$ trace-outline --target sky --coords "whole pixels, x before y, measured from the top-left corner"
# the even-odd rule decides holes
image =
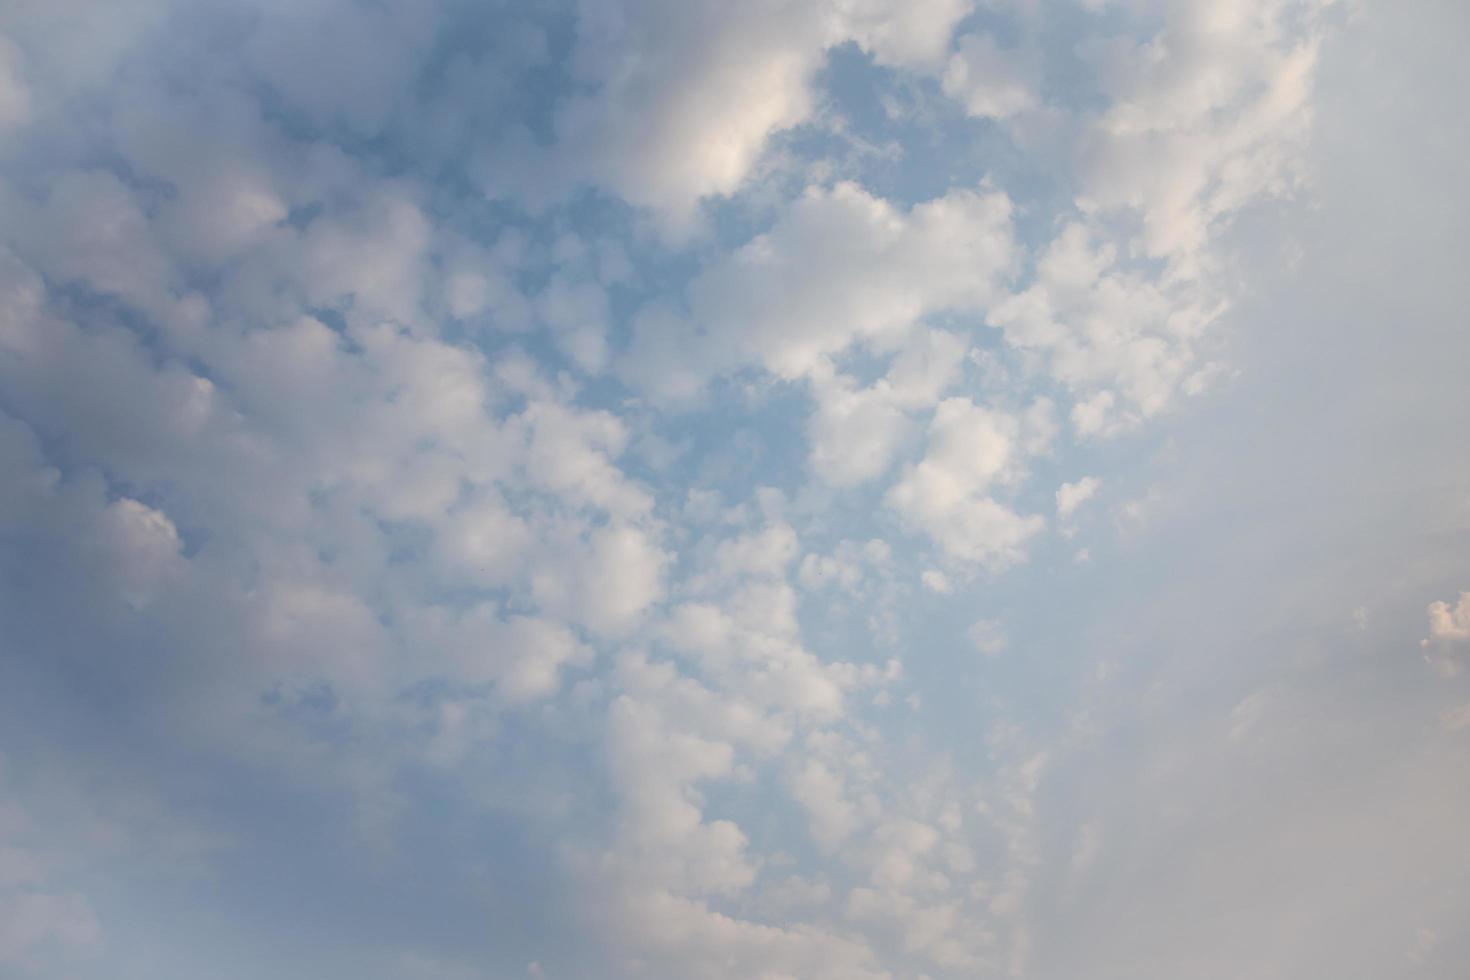
[[[1470,8],[1454,0],[748,0],[132,0],[0,0],[0,976],[22,980],[970,980],[1382,980],[1462,980],[1470,967],[1470,282],[1467,278]]]

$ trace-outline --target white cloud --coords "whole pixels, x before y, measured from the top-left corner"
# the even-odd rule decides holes
[[[854,40],[882,63],[923,69],[938,65],[947,49],[953,26],[969,12],[969,0],[926,0],[897,7],[865,0],[793,5],[771,0],[735,5],[703,1],[631,0],[613,4],[585,2],[580,5],[573,65],[594,91],[568,99],[557,109],[556,130],[560,139],[551,168],[564,168],[565,176],[602,185],[634,204],[652,207],[673,230],[688,229],[701,198],[734,193],[746,180],[774,133],[805,121],[814,111],[813,78],[831,47]]]
[[[792,796],[808,816],[811,837],[818,847],[829,852],[836,850],[856,831],[861,819],[858,810],[848,801],[841,776],[814,759],[794,765],[787,777]]]
[[[944,71],[942,80],[945,93],[960,101],[971,116],[1004,119],[1037,106],[1035,71],[1021,53],[1000,48],[988,34],[967,34],[959,40],[958,49],[951,57]]]
[[[1064,483],[1056,492],[1055,496],[1058,515],[1063,518],[1070,517],[1080,506],[1093,497],[1100,485],[1100,480],[1092,476],[1086,476],[1074,482]]]
[[[502,585],[514,581],[532,541],[532,533],[526,523],[512,514],[497,494],[485,493],[451,512],[442,523],[443,529],[435,543],[450,574],[485,585]]]
[[[910,413],[928,409],[959,377],[964,351],[963,341],[953,334],[937,330],[920,330],[892,361],[886,374],[867,388],[858,388],[844,375],[815,370],[811,385],[816,407],[808,422],[808,437],[811,445],[810,466],[823,480],[837,486],[850,486],[881,476],[889,469],[896,453],[909,442],[914,426]]]
[[[104,547],[110,552],[127,602],[136,608],[146,603],[151,595],[171,576],[183,571],[180,556],[181,542],[176,528],[165,514],[135,500],[123,498],[108,505],[103,518]]]
[[[1470,641],[1470,592],[1462,592],[1457,603],[1452,606],[1446,601],[1435,601],[1428,606],[1430,637],[1436,641],[1449,642]]]
[[[979,312],[995,299],[1018,261],[1009,200],[1001,193],[958,190],[905,211],[847,182],[829,190],[811,188],[785,211],[776,225],[701,273],[689,289],[693,325],[665,310],[647,309],[636,322],[633,347],[624,357],[622,374],[653,392],[670,394],[697,389],[702,380],[753,362],[779,378],[794,379],[825,373],[830,358],[858,347],[890,355],[902,349],[923,317],[946,311]],[[905,394],[916,383],[922,392],[926,378],[920,366],[906,362],[892,384]],[[947,363],[946,343],[940,340],[932,357],[940,364]]]
[[[560,688],[562,671],[571,666],[586,666],[592,659],[592,650],[580,642],[575,633],[563,624],[543,618],[504,614],[488,603],[460,612],[434,608],[417,613],[407,628],[413,640],[441,660],[429,670],[441,669],[450,680],[472,687],[493,683],[495,695],[507,703],[521,703],[541,699],[556,693]]]
[[[613,461],[627,448],[628,436],[626,425],[616,416],[606,411],[578,411],[553,402],[534,401],[513,421],[527,442],[526,474],[536,485],[570,503],[595,508],[627,520],[646,514],[653,504],[647,492],[628,479]]]
[[[880,476],[888,469],[897,450],[908,441],[913,423],[880,388],[855,390],[842,379],[815,385],[817,406],[808,423],[808,435],[811,445],[810,466],[824,479],[837,486],[852,485]]]
[[[795,591],[783,583],[745,586],[731,595],[722,609],[706,604],[677,606],[665,635],[675,649],[695,659],[702,669],[716,677],[732,691],[750,700],[821,722],[838,719],[844,711],[844,691],[854,680],[848,664],[824,664],[796,641]]]
[[[864,544],[845,539],[829,554],[808,553],[801,560],[798,577],[803,588],[812,591],[833,587],[848,595],[858,593],[873,574],[885,569],[891,558],[891,550],[885,541],[873,538]]]
[[[599,87],[591,94],[571,99],[558,110],[556,125],[562,158],[579,171],[575,176],[605,185],[632,203],[661,209],[675,224],[687,224],[700,197],[733,192],[745,178],[773,132],[803,120],[811,110],[810,78],[822,58],[827,38],[823,15],[818,7],[788,7],[767,3],[733,6],[710,3],[637,2],[622,4],[582,3],[574,62],[582,76]]]
[[[419,323],[430,227],[418,205],[400,192],[385,190],[372,195],[360,208],[343,217],[326,216],[317,218],[307,228],[302,239],[302,281],[309,301],[326,306],[347,302],[353,315],[367,325],[385,316],[407,326]]]
[[[532,596],[546,609],[601,634],[616,635],[635,627],[649,606],[662,597],[664,589],[664,570],[670,558],[647,531],[628,525],[608,525],[589,532],[583,540],[571,540],[559,534],[560,554],[531,575]]]
[[[1039,516],[1021,516],[989,495],[990,491],[1014,484],[1022,476],[1027,458],[1044,447],[1051,434],[1045,405],[1038,405],[1023,415],[1003,414],[958,397],[940,402],[930,426],[927,450],[922,460],[907,469],[885,498],[888,505],[931,537],[936,545],[952,557],[999,566],[1019,560],[1027,540],[1043,526]]]
[[[1095,123],[1087,139],[1083,202],[1085,207],[1136,209],[1143,221],[1142,244],[1152,256],[1188,255],[1206,245],[1211,225],[1260,195],[1280,193],[1296,180],[1309,109],[1310,82],[1317,56],[1316,22],[1332,0],[1252,0],[1227,7],[1194,0],[1163,5],[1161,30],[1146,41],[1098,42],[1091,47],[1112,102]]]
[[[93,170],[62,173],[50,182],[46,198],[39,206],[19,198],[8,200],[0,193],[0,203],[17,234],[25,237],[24,250],[43,273],[58,283],[80,283],[100,293],[114,295],[163,320],[171,319],[176,272],[172,261],[159,246],[155,232],[131,191],[111,173]]]
[[[919,330],[900,353],[892,360],[880,386],[888,392],[896,403],[908,408],[928,408],[959,380],[966,351],[966,342],[960,335],[936,329]]]
[[[954,589],[953,584],[945,573],[936,569],[926,569],[921,575],[922,584],[928,589],[937,593],[947,595],[952,593]]]
[[[695,311],[713,329],[732,338],[737,329],[771,373],[784,378],[798,378],[816,369],[824,358],[862,342],[878,350],[895,349],[921,317],[941,310],[982,310],[1011,270],[1016,257],[1009,201],[1001,194],[958,191],[914,207],[906,214],[850,183],[829,191],[811,190],[786,213],[775,228],[739,249],[728,262],[704,274],[693,288]]]
[[[718,544],[713,555],[713,570],[717,581],[734,582],[745,576],[782,579],[799,552],[798,540],[793,529],[786,523],[772,523],[757,532],[726,539]]]
[[[276,801],[310,788],[327,818],[376,828],[383,855],[444,871],[384,941],[401,972],[458,976],[474,964],[400,941],[448,904],[502,899],[504,846],[547,887],[513,897],[568,948],[506,949],[534,975],[576,975],[576,957],[633,976],[812,978],[1071,974],[1067,953],[1101,943],[1100,968],[1133,959],[1116,921],[1173,921],[1148,899],[1177,869],[1116,862],[1158,831],[1201,880],[1222,881],[1207,817],[1224,812],[1209,788],[1154,800],[1189,773],[1167,753],[1192,689],[1145,696],[1125,685],[1189,681],[1186,650],[1157,671],[1146,650],[1113,675],[1089,672],[1070,640],[1101,635],[1081,605],[1057,601],[1047,645],[1048,709],[1032,718],[1031,678],[1008,670],[975,709],[998,724],[981,751],[943,739],[984,661],[935,662],[936,631],[961,630],[984,655],[1004,650],[1008,628],[945,608],[962,584],[1020,561],[1044,524],[1030,474],[1062,438],[1089,441],[1082,461],[1057,444],[1057,469],[1110,465],[1106,443],[1202,388],[1226,291],[1217,232],[1249,203],[1291,188],[1316,54],[1318,5],[1276,0],[1225,7],[1182,0],[1058,19],[1053,28],[1149,33],[1039,51],[1035,4],[991,4],[983,21],[1016,29],[951,40],[972,3],[586,3],[537,48],[542,12],[475,12],[333,2],[307,10],[269,3],[219,27],[208,10],[99,37],[128,17],[93,6],[100,26],[32,2],[0,52],[0,125],[19,139],[0,153],[0,553],[18,633],[58,638],[38,676],[86,677],[199,767],[184,795],[161,768],[158,806],[215,797],[211,774],[247,767]],[[7,843],[8,803],[0,807],[0,959],[100,936],[82,886],[44,883],[45,854]],[[1285,744],[1300,703],[1276,689],[1206,711],[1233,767]],[[17,717],[64,756],[98,722],[13,659]],[[942,90],[985,124],[933,130],[942,101],[890,119],[835,121],[852,71],[879,94]],[[1445,757],[1382,788],[1384,800],[1427,798],[1428,770],[1456,771],[1465,711],[1439,703],[1399,726]],[[488,33],[569,59],[493,84]],[[882,166],[821,158],[841,127],[897,133]],[[1450,649],[1470,637],[1470,595],[1429,606],[1431,642]],[[992,178],[962,153],[928,161],[916,131],[961,143],[978,130]],[[1054,492],[1062,532],[1101,483],[1087,475]],[[452,830],[507,820],[530,829],[479,841],[468,863]],[[1318,814],[1280,834],[1317,845],[1342,825]],[[140,768],[125,731],[103,754],[126,781]],[[1091,903],[1093,885],[1142,902],[1113,920]],[[120,863],[115,894],[171,901]],[[1105,548],[1095,566],[1036,569],[1058,583],[1106,572]],[[1158,826],[1093,812],[1144,799]],[[478,179],[523,198],[488,203],[462,189]],[[1049,188],[1006,183],[1012,153]],[[995,586],[1000,607],[1026,601],[1022,576]],[[849,55],[823,75],[829,52],[851,42],[881,69]],[[1142,551],[1146,499],[1124,507]],[[429,779],[434,806],[397,790]],[[1072,670],[1098,695],[1070,702]],[[282,829],[281,854],[310,834]],[[791,130],[821,113],[833,127]]]
[[[1080,437],[1108,435],[1136,425],[1166,409],[1196,366],[1196,341],[1220,311],[1216,302],[1200,283],[1182,278],[1157,278],[1127,266],[1116,247],[1100,239],[1087,225],[1076,223],[1066,226],[1042,252],[1032,284],[996,306],[989,318],[1003,328],[1009,345],[1040,357],[1046,374],[1071,391],[1077,399],[1070,415]]]
[[[864,49],[871,52],[879,64],[931,70],[938,68],[948,50],[954,27],[974,9],[976,0],[920,0],[896,5],[879,0],[840,0],[836,5],[845,21],[847,33]]]

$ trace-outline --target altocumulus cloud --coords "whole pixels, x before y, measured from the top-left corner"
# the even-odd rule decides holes
[[[0,1],[0,974],[22,978],[1058,978],[1462,977],[1468,968],[1470,710],[1470,460],[1465,459],[1465,236],[1464,11],[1448,0],[1401,7],[1371,0],[921,0],[467,2]]]

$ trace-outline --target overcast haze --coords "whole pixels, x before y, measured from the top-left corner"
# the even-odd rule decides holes
[[[22,980],[779,980],[1371,980],[1470,976],[1470,217],[1469,8],[1455,0],[751,0],[563,0],[534,4],[441,0],[0,0],[0,976]]]

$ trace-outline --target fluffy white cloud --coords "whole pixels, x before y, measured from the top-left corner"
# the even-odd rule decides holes
[[[755,355],[757,362],[779,378],[800,378],[820,369],[826,359],[860,345],[879,351],[896,351],[922,317],[943,311],[979,311],[994,299],[1017,262],[1009,200],[1001,193],[958,190],[903,211],[849,183],[827,190],[811,189],[784,214],[775,227],[740,248],[726,261],[703,273],[690,289],[695,319],[721,344],[739,348],[713,351],[717,364]]]
[[[942,571],[935,569],[926,569],[921,575],[922,584],[931,591],[945,595],[953,593],[954,585],[950,578]]]
[[[1470,640],[1470,592],[1460,593],[1459,601],[1452,606],[1447,602],[1442,600],[1431,603],[1428,608],[1430,636],[1434,640],[1450,642]]]
[[[625,4],[585,3],[581,6],[575,63],[580,73],[597,87],[595,93],[573,99],[559,109],[556,124],[567,158],[580,167],[595,161],[596,171],[576,175],[602,183],[633,203],[666,209],[675,221],[687,222],[701,196],[730,193],[739,186],[773,132],[804,119],[811,109],[810,77],[820,62],[827,41],[824,13],[818,5],[790,6],[769,3],[733,6],[709,3],[638,2]]]
[[[785,380],[825,374],[830,359],[858,347],[889,354],[901,350],[922,318],[943,311],[980,311],[996,296],[1017,262],[1009,199],[996,192],[956,191],[903,212],[856,186],[844,183],[830,190],[812,188],[783,214],[777,225],[702,273],[690,287],[690,321],[661,309],[646,310],[636,322],[634,344],[623,360],[623,375],[655,393],[682,395],[696,391],[706,378],[753,363]],[[900,374],[888,383],[902,399],[918,395],[946,377],[953,347],[940,339],[894,368]]]
[[[958,49],[946,65],[942,79],[944,92],[961,102],[971,116],[1005,119],[1037,105],[1035,69],[1025,61],[1024,55],[1000,48],[988,34],[968,34],[959,40]]]
[[[1084,224],[1071,224],[1064,228],[1041,255],[1032,284],[995,307],[990,318],[1005,330],[1007,341],[1018,350],[1040,358],[1046,373],[1079,397],[1071,417],[1079,435],[1084,437],[1114,433],[1162,411],[1199,368],[1194,348],[1199,338],[1220,311],[1207,287],[1188,279],[1159,279],[1122,263],[1116,246],[1099,240]]]
[[[574,632],[559,622],[537,617],[506,615],[489,604],[462,611],[429,609],[416,613],[408,631],[414,643],[442,660],[444,675],[452,681],[472,687],[491,684],[497,697],[507,702],[518,703],[544,698],[559,691],[562,670],[591,662],[592,650],[581,642]]]
[[[108,505],[103,518],[103,548],[110,553],[129,604],[137,608],[146,603],[151,594],[171,576],[183,570],[180,555],[181,542],[176,528],[165,514],[136,500],[121,498]]]
[[[954,27],[974,9],[976,0],[921,0],[897,5],[878,0],[838,0],[835,6],[845,32],[864,50],[870,51],[879,64],[931,70],[939,65],[948,51]]]
[[[1297,178],[1301,145],[1309,115],[1309,90],[1319,45],[1316,24],[1332,0],[1254,0],[1225,6],[1191,0],[1156,5],[1144,1],[1132,5],[1163,16],[1160,30],[1145,41],[1099,41],[1088,47],[1111,102],[1087,135],[1082,200],[1085,208],[1131,208],[1142,216],[1142,245],[1152,256],[1189,255],[1206,245],[1211,225],[1261,194],[1279,193]]]
[[[559,553],[531,574],[532,594],[545,609],[602,634],[620,634],[635,626],[650,605],[662,596],[664,571],[669,558],[647,531],[629,525],[607,525],[574,539],[566,528],[554,536]]]
[[[891,561],[892,550],[887,543],[879,539],[872,539],[865,543],[845,540],[830,554],[807,553],[801,561],[798,578],[804,589],[813,590],[834,587],[848,593],[857,592],[872,573],[884,571]]]
[[[1070,517],[1080,507],[1094,496],[1101,482],[1097,477],[1087,476],[1075,481],[1062,484],[1056,492],[1055,496],[1057,512],[1060,517],[1065,518]]]
[[[757,771],[775,764],[809,726],[844,725],[846,688],[881,683],[894,672],[844,664],[824,664],[797,644],[793,592],[785,581],[799,548],[790,526],[774,523],[724,539],[707,552],[706,567],[684,587],[705,597],[676,605],[659,631],[663,643],[695,668],[691,675],[669,663],[630,653],[620,659],[615,680],[621,692],[611,705],[605,742],[620,803],[616,836],[598,862],[600,879],[616,896],[598,915],[664,970],[693,970],[716,974],[739,968],[770,976],[882,976],[872,952],[860,941],[795,921],[768,924],[714,910],[709,900],[763,894],[759,884],[764,862],[738,822],[706,814],[715,784],[749,783]],[[793,801],[804,808],[825,806],[817,768],[789,772],[785,782]]]
[[[848,377],[819,370],[814,373],[811,388],[817,406],[808,423],[808,437],[811,444],[810,466],[822,479],[836,486],[849,486],[881,476],[889,467],[896,453],[909,442],[914,428],[910,413],[927,409],[958,379],[964,352],[963,342],[957,335],[937,330],[920,330],[892,361],[886,374],[873,384],[860,389]]]
[[[330,307],[346,299],[353,314],[367,323],[386,316],[408,326],[419,321],[426,256],[430,228],[418,206],[405,196],[390,190],[374,194],[346,216],[318,218],[309,225],[301,241],[302,281],[309,302]]]
[[[810,833],[817,846],[829,852],[840,848],[858,828],[861,818],[857,809],[848,799],[842,776],[815,759],[809,759],[794,766],[788,776],[788,782],[793,797],[805,812],[810,823]]]
[[[970,11],[970,0],[927,0],[898,7],[869,0],[840,0],[802,5],[769,0],[748,4],[627,0],[617,3],[583,2],[579,9],[575,69],[594,91],[568,99],[557,109],[556,128],[560,143],[550,166],[573,179],[600,184],[633,203],[654,208],[675,229],[688,227],[700,198],[734,193],[749,175],[772,135],[808,119],[817,99],[812,80],[831,47],[853,40],[882,63],[922,69],[934,67],[946,52],[953,26]]]
[[[173,262],[159,245],[155,231],[131,191],[112,173],[95,170],[74,170],[54,177],[40,205],[20,197],[0,196],[0,202],[16,234],[26,236],[25,249],[41,272],[56,282],[82,285],[100,293],[116,296],[167,322],[174,312],[172,290],[177,278]]]
[[[1228,767],[1282,742],[1293,691],[1249,685],[1200,710],[1186,669],[1128,657],[1130,690],[1090,657],[1081,602],[1110,551],[1084,569],[1056,560],[994,586],[1006,627],[952,598],[1036,551],[1058,475],[1144,464],[1103,437],[1138,428],[1214,378],[1208,334],[1228,299],[1218,234],[1231,215],[1294,182],[1325,4],[1280,0],[1090,4],[1039,29],[1039,6],[958,0],[717,3],[632,0],[541,11],[334,1],[306,8],[271,1],[242,12],[22,2],[0,46],[0,420],[0,612],[20,639],[0,652],[1,736],[36,745],[36,770],[118,766],[117,781],[143,779],[156,808],[233,807],[242,770],[268,806],[300,803],[300,827],[263,831],[243,807],[241,853],[216,883],[264,852],[354,865],[367,838],[386,862],[426,868],[423,904],[382,925],[390,970],[450,976],[504,962],[419,946],[458,927],[440,910],[513,900],[531,925],[501,957],[536,974],[672,977],[1074,976],[1072,949],[1102,949],[1101,964],[1138,961],[1094,899],[1110,887],[1170,922],[1148,886],[1176,869],[1118,872],[1119,854],[1147,854],[1106,801],[1145,801],[1197,880],[1220,881],[1195,812],[1230,813],[1206,791],[1161,798],[1191,771],[1167,752],[1119,766],[1118,745],[1167,744],[1182,712],[1211,719],[1193,748]],[[0,802],[0,964],[123,936],[157,951],[122,902],[95,905],[13,829]],[[1390,736],[1400,750],[1422,736],[1435,765],[1382,790],[1415,798],[1456,763],[1464,707],[1443,698]],[[1429,606],[1430,642],[1451,651],[1470,636],[1470,595]],[[1046,618],[1044,666],[984,660],[1030,629]],[[1054,490],[1061,534],[1102,482],[1089,475]],[[113,896],[171,896],[120,860]],[[1024,602],[1042,576],[1056,616],[1035,617]],[[1320,841],[1326,819],[1287,826],[1282,839]],[[112,840],[112,833],[68,827],[62,838]],[[325,826],[346,858],[312,844]],[[889,139],[879,154],[831,149]]]
[[[817,406],[808,424],[808,436],[812,446],[810,462],[813,470],[835,485],[850,485],[879,476],[888,468],[896,451],[909,440],[913,423],[879,388],[856,390],[839,378],[816,386]]]
[[[1005,414],[957,397],[941,401],[931,422],[925,456],[907,470],[886,496],[888,505],[931,537],[936,545],[955,558],[999,566],[1018,560],[1028,539],[1040,530],[1044,521],[1038,516],[1022,516],[994,498],[990,492],[1015,483],[1022,475],[1028,458],[1046,447],[1053,431],[1047,403],[1038,403],[1022,415]]]
[[[1470,639],[1470,593],[1461,593],[1458,602],[1453,605],[1443,600],[1433,602],[1427,607],[1430,636],[1420,641],[1421,647],[1428,648],[1425,659],[1440,675],[1449,678],[1456,677],[1463,672],[1465,664],[1460,647]]]

